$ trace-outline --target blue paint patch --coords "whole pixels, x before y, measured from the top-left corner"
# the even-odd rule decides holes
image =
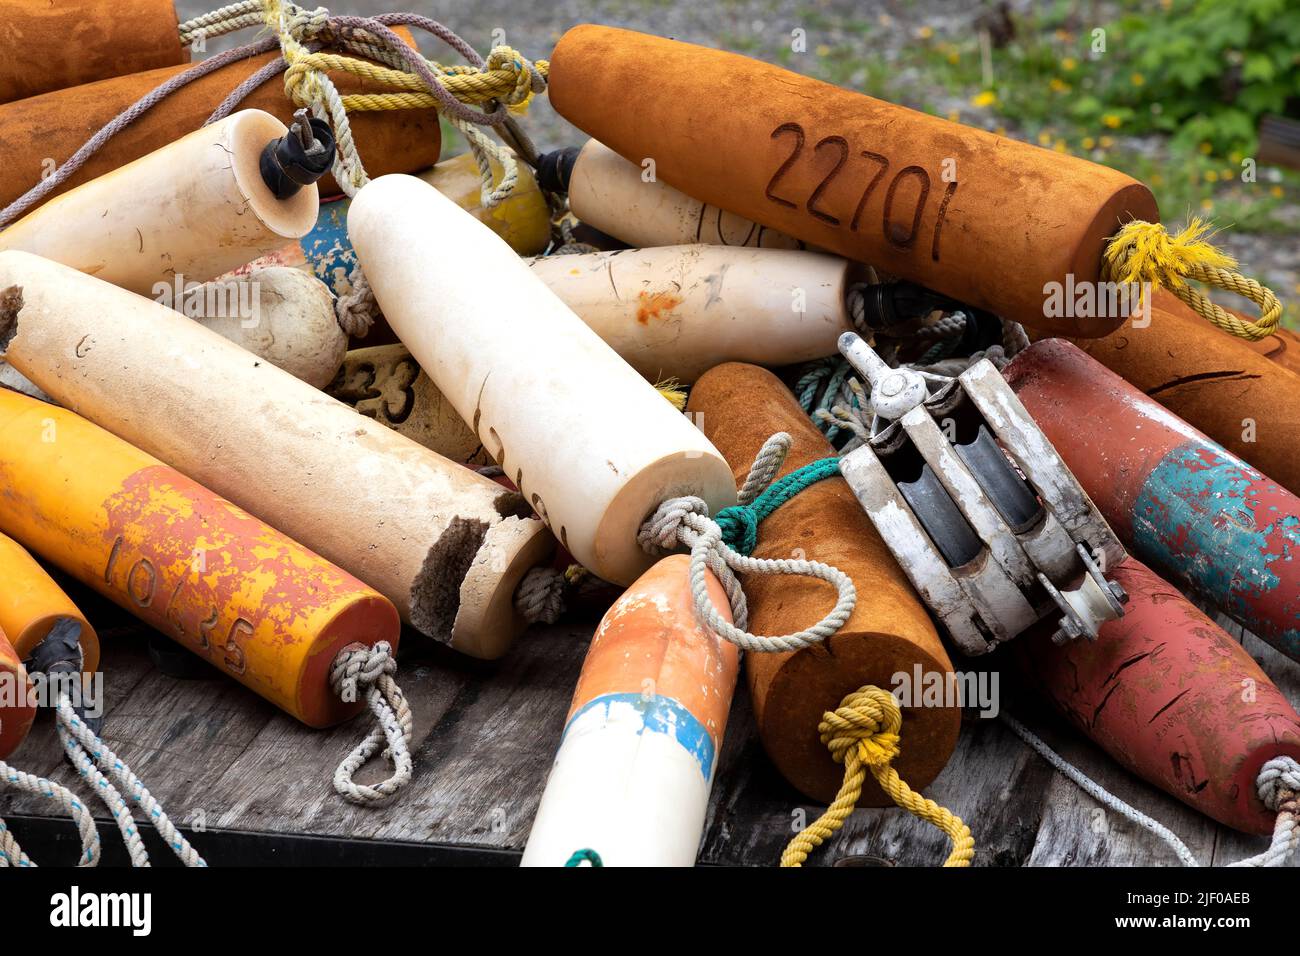
[[[350,277],[356,262],[356,255],[347,234],[347,214],[351,200],[346,198],[321,204],[316,224],[310,232],[299,241],[306,260],[315,275],[337,296],[350,289]]]
[[[642,725],[639,735],[648,732],[672,736],[696,760],[706,784],[711,781],[716,757],[716,745],[708,730],[689,710],[672,698],[636,693],[614,693],[600,696],[587,703],[576,712],[566,725],[564,736],[580,717],[594,709],[603,708],[605,720],[609,719],[611,706],[616,704],[629,705],[639,712]]]
[[[1215,444],[1193,440],[1170,451],[1148,476],[1133,510],[1134,550],[1138,557],[1161,572],[1212,598],[1231,616],[1293,657],[1300,657],[1300,594],[1276,594],[1283,581],[1277,572],[1294,582],[1295,570],[1281,566],[1300,560],[1300,516],[1277,507],[1278,498],[1291,498],[1284,490]],[[1277,608],[1290,623],[1279,628]],[[1263,606],[1270,606],[1266,616],[1260,613]]]

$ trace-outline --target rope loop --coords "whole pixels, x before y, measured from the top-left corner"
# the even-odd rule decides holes
[[[1231,864],[1237,867],[1279,867],[1287,865],[1290,858],[1300,844],[1300,802],[1297,798],[1300,793],[1300,763],[1293,758],[1284,756],[1271,759],[1263,765],[1256,778],[1257,792],[1260,799],[1268,809],[1277,813],[1274,829],[1269,847],[1259,855]]]
[[[1168,289],[1204,318],[1230,334],[1251,341],[1267,337],[1279,326],[1282,312],[1281,302],[1273,292],[1256,281],[1235,271],[1237,260],[1210,244],[1210,224],[1192,216],[1187,226],[1175,235],[1171,235],[1163,224],[1137,220],[1127,223],[1110,241],[1104,253],[1103,278],[1122,284],[1151,284]],[[1188,279],[1236,293],[1254,302],[1261,310],[1261,318],[1252,322],[1229,313],[1188,283]]]
[[[72,819],[78,829],[82,848],[77,867],[96,867],[100,860],[100,839],[92,814],[72,792],[58,783],[21,771],[0,760],[0,785],[46,799],[61,807]],[[0,818],[0,868],[9,867],[27,868],[37,866],[22,850],[4,820]]]
[[[894,803],[918,818],[930,823],[948,835],[953,846],[944,867],[969,867],[974,855],[974,841],[969,829],[962,820],[945,808],[911,790],[890,764],[900,752],[901,710],[894,695],[873,685],[867,685],[846,696],[835,710],[825,712],[818,728],[822,743],[827,746],[834,761],[844,765],[844,778],[839,792],[824,814],[791,840],[781,858],[781,867],[801,867],[812,851],[843,826],[855,808],[868,771]]]
[[[410,747],[413,731],[413,717],[406,698],[394,678],[398,665],[389,642],[381,641],[370,647],[354,644],[341,649],[331,666],[330,685],[344,702],[355,702],[363,694],[377,724],[336,769],[333,780],[335,791],[350,802],[360,805],[375,805],[388,800],[409,783],[414,773]],[[393,773],[386,779],[372,786],[357,784],[353,779],[356,772],[386,744],[381,756],[393,764]]]
[[[697,619],[715,635],[751,652],[791,652],[823,641],[844,626],[856,605],[856,591],[850,576],[830,565],[802,559],[756,559],[729,546],[725,535],[740,536],[742,547],[748,529],[804,487],[838,473],[818,461],[786,477],[793,480],[781,485],[771,499],[759,500],[786,457],[790,443],[790,436],[780,432],[765,442],[738,495],[739,507],[721,511],[732,531],[727,532],[709,516],[708,504],[694,495],[666,499],[639,530],[638,541],[648,553],[671,550],[682,544],[690,550],[690,583]],[[837,588],[837,603],[831,612],[810,628],[787,635],[761,636],[749,633],[747,601],[737,576],[745,573],[801,575],[824,580]],[[725,590],[733,619],[728,622],[714,605],[708,589],[706,572],[711,572]]]

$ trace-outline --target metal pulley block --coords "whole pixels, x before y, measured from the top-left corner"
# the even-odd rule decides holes
[[[1049,615],[1061,614],[1055,641],[1097,637],[1101,623],[1122,616],[1126,592],[1102,573],[1127,555],[1111,529],[992,363],[982,359],[957,378],[888,366],[859,336],[848,331],[839,340],[840,351],[870,386],[871,440],[841,459],[840,471],[920,594],[966,654],[984,654]]]

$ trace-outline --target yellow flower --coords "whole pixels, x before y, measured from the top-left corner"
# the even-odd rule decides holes
[[[819,44],[815,50],[817,56],[822,57],[828,56],[831,52],[830,46],[826,44]]]
[[[1075,70],[1078,64],[1075,58],[1071,57],[1066,57],[1061,62],[1062,68],[1067,72]]]
[[[1068,153],[1069,151],[1066,143],[1063,139],[1059,139],[1052,145],[1055,152],[1062,153]]]
[[[1209,155],[1212,151],[1212,145],[1208,142],[1201,142],[1198,146],[1198,151],[1204,155]]]
[[[1117,128],[1121,125],[1122,121],[1118,115],[1111,113],[1103,115],[1102,122],[1108,127],[1113,129]]]
[[[960,114],[958,110],[951,110],[947,115],[947,119],[952,122],[958,122],[960,118]]]
[[[984,90],[972,98],[970,102],[972,106],[981,108],[990,106],[997,102],[997,97],[996,93],[990,90]]]
[[[1275,185],[1270,190],[1270,195],[1276,198],[1283,198],[1284,194],[1283,188],[1279,185]]]
[[[947,59],[950,64],[955,64],[959,63],[960,59],[959,53],[955,50],[954,50],[947,55]]]
[[[1229,154],[1229,161],[1234,164],[1239,166],[1244,158],[1242,154],[1239,150],[1235,150]]]
[[[1084,137],[1081,141],[1081,146],[1087,150],[1092,150],[1096,145],[1096,141],[1091,137]]]
[[[1207,211],[1212,210],[1214,204],[1212,199],[1206,198],[1201,201],[1200,205],[1202,209]]]
[[[1058,77],[1053,77],[1049,84],[1050,88],[1055,92],[1060,93],[1066,93],[1070,92],[1072,88],[1070,84],[1065,82]]]
[[[1053,140],[1051,133],[1047,131],[1043,131],[1038,136],[1037,141],[1040,146],[1049,146]]]
[[[934,32],[933,28],[928,25],[920,27],[918,34],[919,38],[924,39],[929,39],[933,36]]]
[[[1204,179],[1206,182],[1213,183],[1218,181],[1220,175],[1214,170],[1208,170],[1204,172]]]
[[[1099,140],[1100,148],[1107,149],[1114,145],[1114,138],[1107,135],[1102,135]]]
[[[1132,85],[1140,87],[1144,84],[1145,80],[1144,76],[1141,73],[1135,72],[1130,75],[1130,81]]]

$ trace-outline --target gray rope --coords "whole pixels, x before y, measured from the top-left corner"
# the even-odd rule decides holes
[[[378,303],[359,262],[355,262],[349,277],[351,286],[348,291],[337,297],[335,304],[336,317],[342,330],[350,337],[364,338],[368,333],[380,314]]]
[[[182,46],[190,46],[197,35],[201,35],[207,38],[215,38],[242,29],[264,23],[264,0],[243,0],[240,2],[230,4],[178,24],[178,35]]]
[[[1236,867],[1279,867],[1284,865],[1300,843],[1300,809],[1297,805],[1297,796],[1300,792],[1300,763],[1290,757],[1277,757],[1264,764],[1256,778],[1258,796],[1267,808],[1278,814],[1269,848],[1263,853],[1229,865]]]
[[[78,829],[83,849],[77,867],[93,867],[98,865],[100,858],[100,839],[92,814],[68,789],[57,783],[16,769],[0,760],[0,783],[12,789],[52,801],[72,818]],[[0,818],[0,867],[32,867],[37,866],[22,850],[4,820]]]
[[[834,567],[815,561],[784,559],[759,559],[737,553],[722,541],[722,529],[709,516],[708,505],[696,496],[683,496],[665,500],[639,530],[638,541],[648,553],[654,554],[683,545],[690,549],[690,584],[697,618],[717,636],[751,652],[781,652],[798,650],[821,642],[842,629],[856,605],[856,590],[848,575]],[[783,574],[809,576],[830,583],[837,589],[837,601],[833,610],[812,627],[786,635],[762,637],[748,632],[748,606],[738,578],[739,574]],[[788,452],[791,436],[780,432],[766,441],[738,495],[739,504],[748,505],[768,485]],[[727,621],[714,605],[708,592],[706,570],[711,571],[725,590],[735,624]]]
[[[534,567],[526,573],[517,588],[514,597],[514,608],[529,623],[540,623],[552,624],[559,620],[565,609],[565,594],[567,582],[563,572],[550,567]]]
[[[370,647],[351,645],[341,650],[332,664],[330,677],[331,687],[345,702],[354,702],[363,691],[366,701],[378,724],[339,765],[333,779],[335,790],[348,801],[360,805],[374,805],[388,800],[410,782],[414,773],[410,751],[413,728],[413,718],[408,702],[394,678],[397,667],[391,644],[381,641]],[[373,786],[357,784],[353,778],[356,772],[385,745],[381,758],[391,761],[394,769],[391,776]]]
[[[181,862],[188,867],[204,867],[206,863],[174,825],[162,807],[125,762],[91,731],[77,715],[68,694],[64,692],[60,696],[56,708],[57,731],[65,750],[80,774],[87,780],[109,809],[125,841],[133,867],[149,867],[150,862],[130,809],[113,781],[129,793],[133,802],[142,807],[148,818]]]
[[[1128,804],[1105,789],[1052,750],[1049,746],[1009,713],[1002,711],[1000,715],[1002,720],[1027,744],[1054,767],[1100,803],[1160,838],[1170,847],[1185,866],[1196,867],[1200,864],[1187,846],[1167,827]]]

